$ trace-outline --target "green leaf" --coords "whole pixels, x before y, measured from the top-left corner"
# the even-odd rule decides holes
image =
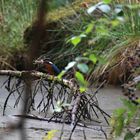
[[[69,63],[68,64],[65,68],[66,71],[73,67],[75,67],[73,66],[77,63],[74,61],[73,61]]]
[[[81,72],[86,73],[88,72],[89,68],[86,64],[82,63],[79,63],[77,66],[77,67]]]
[[[96,29],[97,34],[103,36],[107,36],[109,32],[107,28],[108,27],[106,27],[102,25],[103,26],[98,26]]]
[[[80,34],[79,36],[75,36],[73,37],[67,41],[65,42],[67,43],[71,42],[75,47],[81,42],[81,38],[83,38],[87,36],[84,34]]]
[[[85,34],[81,34],[80,33],[79,37],[83,38],[87,36]]]
[[[137,106],[130,101],[125,99],[120,99],[124,102],[123,103],[128,109],[130,111],[133,113],[135,113],[137,109]]]
[[[97,61],[97,57],[93,54],[92,53],[89,57],[90,60],[95,64]]]
[[[43,138],[43,140],[52,140],[54,138],[55,134],[58,130],[52,130],[48,131],[47,136],[46,134]]]
[[[111,23],[112,26],[115,27],[119,25],[120,24],[119,20],[115,19],[117,20],[112,20]]]
[[[115,118],[113,125],[114,129],[114,132],[116,136],[120,136],[122,133],[123,129],[125,125],[126,118],[125,113],[127,112],[125,108],[118,108],[120,109],[116,109],[113,113],[113,117]]]
[[[116,127],[115,134],[116,136],[120,136],[122,132],[124,125],[124,117],[123,116],[119,116],[121,117],[117,118],[117,121],[115,127]]]
[[[75,61],[79,62],[82,61],[89,61],[89,58],[85,57],[83,57],[79,56],[75,58]]]
[[[86,91],[88,89],[86,87],[80,86],[80,93],[82,93]]]
[[[77,79],[80,83],[85,83],[84,77],[82,73],[78,72],[77,71],[75,75]]]
[[[59,75],[57,77],[60,81],[62,77],[66,72],[64,69],[63,72],[62,70],[60,74],[59,72]]]
[[[71,38],[71,43],[75,46],[77,46],[81,41],[81,37],[77,36]]]
[[[110,4],[112,0],[104,0],[102,1],[106,4]]]
[[[139,97],[136,101],[140,104],[140,99]]]
[[[126,111],[126,109],[124,108],[120,108],[116,109],[113,113],[114,115],[118,117],[123,115]]]
[[[90,23],[87,28],[85,32],[86,34],[90,33],[93,29],[94,25],[94,23]]]
[[[124,140],[133,140],[135,136],[132,132],[129,132],[125,134]]]
[[[87,88],[88,83],[89,82],[85,81],[83,74],[79,72],[76,72],[75,75],[76,78],[79,83],[80,87],[80,92],[82,92],[86,90]]]

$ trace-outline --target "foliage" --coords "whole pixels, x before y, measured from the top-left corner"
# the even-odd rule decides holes
[[[18,48],[23,47],[22,44],[22,42],[23,38],[22,38],[24,30],[32,23],[33,18],[36,8],[37,1],[27,0],[22,0],[15,2],[14,0],[10,1],[4,1],[2,0],[0,3],[0,11],[2,18],[1,26],[0,27],[0,31],[2,35],[0,39],[0,45],[3,46],[13,48],[20,47]]]
[[[21,0],[17,1],[13,0],[9,1],[10,0],[1,0],[0,3],[0,35],[1,33],[0,42],[0,52],[1,62],[0,60],[1,65],[1,69],[14,69],[14,67],[16,64],[14,62],[16,58],[15,55],[17,56],[23,54],[24,50],[26,50],[26,48],[24,48],[23,39],[23,35],[24,31],[32,22],[35,16],[37,4],[37,1],[31,0]]]
[[[116,109],[114,112],[112,117],[110,123],[112,127],[111,135],[115,138],[118,137],[122,137],[120,138],[124,137],[125,140],[131,139],[129,140],[136,138],[134,137],[138,137],[139,133],[135,132],[137,131],[131,128],[138,128],[140,124],[139,122],[140,122],[139,118],[140,116],[140,112],[139,114],[140,109],[140,105],[136,105],[130,101],[123,99],[122,102],[123,100],[124,107]]]
[[[26,48],[23,43],[23,35],[26,28],[30,26],[34,20],[36,16],[36,10],[38,3],[38,1],[29,0],[22,0],[16,1],[12,0],[12,1],[7,0],[7,1],[2,0],[1,2],[0,0],[0,32],[2,35],[0,38],[0,48],[1,52],[0,56],[2,57],[2,62],[7,61],[10,65],[13,58],[14,60],[13,53],[18,55],[19,54],[20,56],[20,51],[22,51],[22,55],[25,50],[26,52]],[[78,0],[74,1],[71,5],[72,0],[69,0],[65,1],[61,0],[61,3],[58,1],[53,0],[55,1],[51,1],[51,7],[56,8],[52,10],[54,11],[49,12],[48,16],[47,17],[48,21],[51,22],[55,21],[59,24],[60,21],[63,24],[60,20],[70,19],[69,18],[69,16],[73,16],[75,14],[77,17],[77,12],[75,11],[79,11],[81,8],[80,4],[81,6],[82,0]],[[50,58],[57,58],[53,60],[56,62],[61,62],[64,58],[60,54],[64,53],[65,55],[63,56],[67,57],[67,52],[71,52],[73,53],[74,52],[70,50],[72,49],[66,50],[66,48],[57,49],[53,50],[53,49],[46,53],[52,57]],[[59,35],[57,39],[57,35],[61,34],[62,36],[63,32],[61,31],[72,31],[73,29],[67,30],[69,29],[66,29],[61,26],[61,29],[57,29],[55,28],[51,30],[53,34],[52,37],[56,38],[54,39],[53,39],[59,46],[63,46],[63,43],[57,43],[59,38],[60,42],[64,42],[65,39],[64,36],[60,39]],[[92,4],[92,0],[86,0],[86,2],[91,2]],[[66,64],[69,60],[68,58],[68,61],[63,63]],[[58,6],[62,6],[60,7],[58,9]],[[44,42],[45,45],[47,43],[45,42]],[[46,42],[48,43],[50,43],[51,42]],[[13,9],[12,11],[10,10]],[[51,55],[54,54],[53,56]]]
[[[126,49],[130,49],[130,53],[131,53],[131,49],[133,49],[134,45],[138,46],[139,45],[140,37],[140,23],[139,6],[137,5],[128,4],[122,5],[113,5],[113,9],[110,5],[106,4],[110,1],[106,1],[105,3],[99,3],[87,9],[88,14],[92,14],[97,11],[96,10],[97,8],[101,10],[103,13],[103,15],[99,16],[98,20],[93,18],[87,24],[87,26],[85,22],[86,29],[83,30],[74,36],[73,36],[66,42],[72,44],[74,48],[81,48],[81,46],[84,51],[87,50],[82,55],[86,54],[84,58],[91,59],[94,64],[98,61],[99,61],[96,56],[97,55],[102,56],[105,60],[108,63],[102,63],[102,65],[97,64],[97,68],[101,70],[98,72],[102,73],[108,68],[117,63],[120,63],[124,59],[126,59],[121,57],[122,54],[123,57],[123,51]],[[140,134],[132,130],[132,126],[136,128],[139,127],[139,120],[135,120],[139,117],[140,106],[138,104],[137,106],[130,101],[124,100],[123,101],[125,107],[123,108],[118,109],[114,111],[113,116],[111,120],[112,132],[112,136],[116,138],[118,136],[122,137],[126,140],[135,138]],[[84,77],[80,72],[76,72],[75,77],[76,75],[76,78],[80,84],[80,85],[82,89],[83,82],[85,86],[84,80],[85,81]],[[96,48],[90,48],[90,52],[89,53],[87,47],[83,47],[85,46],[85,42],[89,42],[91,39],[90,46],[91,44],[96,46]],[[86,56],[87,54],[91,56],[89,57]],[[138,124],[135,127],[134,124]],[[84,64],[82,67],[85,68]],[[82,71],[83,72],[81,68],[80,71]],[[97,53],[92,53],[95,52]],[[129,53],[128,56],[130,55]]]
[[[113,24],[115,23],[115,29],[114,27],[110,30],[111,29],[107,30],[108,34],[106,38],[102,38],[104,43],[101,42],[103,41],[98,41],[99,43],[100,48],[104,48],[102,55],[107,61],[106,65],[103,65],[96,69],[100,73],[102,73],[109,68],[118,63],[118,70],[115,66],[111,71],[112,71],[116,69],[118,76],[121,75],[127,76],[125,72],[121,71],[119,74],[119,68],[120,70],[123,66],[124,67],[123,69],[130,70],[130,69],[126,64],[128,63],[124,63],[128,56],[131,56],[133,53],[134,49],[138,48],[139,44],[140,36],[140,24],[139,11],[138,4],[136,8],[136,6],[130,5],[129,4],[127,5],[122,6],[122,11],[121,14],[123,15],[116,18],[122,21],[116,26],[117,21],[116,24],[113,20]],[[111,76],[113,80],[114,75],[111,75]],[[126,54],[126,50],[128,50],[128,54]],[[102,46],[103,45],[105,46]]]
[[[114,65],[118,64],[118,68],[117,69],[115,68],[117,67],[113,68],[108,72],[112,73],[111,71],[115,70],[117,71],[118,69],[118,74],[114,74],[119,78],[121,74],[123,78],[124,77],[126,76],[126,72],[121,70],[119,73],[119,69],[122,67],[126,67],[122,69],[130,70],[130,68],[126,66],[126,64],[124,60],[126,60],[127,56],[131,55],[131,51],[132,53],[135,46],[135,48],[138,46],[140,38],[140,30],[139,5],[126,4],[126,3],[121,5],[115,3],[111,4],[101,3],[101,2],[97,4],[89,7],[86,11],[86,15],[81,15],[83,18],[82,23],[81,25],[77,24],[75,24],[76,29],[69,28],[74,31],[72,32],[73,36],[70,37],[66,43],[71,43],[74,47],[69,51],[75,52],[79,52],[81,53],[75,55],[93,54],[92,53],[97,55],[98,56],[102,57],[102,60],[104,60],[104,63],[101,63],[95,67],[95,70],[93,67],[93,77],[96,77],[96,75],[99,75],[109,69]],[[126,48],[130,50],[130,54],[125,55],[126,51],[125,53]],[[112,77],[113,80],[114,75],[111,75]],[[73,32],[77,30],[79,32]]]

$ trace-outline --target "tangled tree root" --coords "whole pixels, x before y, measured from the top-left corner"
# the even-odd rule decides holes
[[[59,122],[63,122],[72,124],[73,126],[72,132],[73,132],[78,123],[84,120],[93,121],[100,123],[100,116],[102,115],[105,120],[109,125],[108,120],[109,115],[99,107],[98,101],[96,97],[96,95],[105,82],[102,83],[95,91],[89,92],[86,91],[82,93],[80,93],[79,88],[77,84],[74,84],[70,81],[65,79],[61,79],[61,80],[56,77],[39,72],[35,71],[31,71],[30,73],[32,80],[32,95],[30,95],[28,101],[23,101],[22,96],[23,98],[24,90],[25,86],[22,78],[23,74],[27,72],[25,71],[18,71],[4,70],[0,70],[0,75],[9,75],[9,77],[3,84],[8,91],[9,93],[5,101],[3,111],[3,115],[5,114],[5,110],[7,106],[7,104],[11,95],[16,94],[16,98],[14,106],[18,105],[19,101],[26,102],[28,105],[28,110],[34,109],[45,113],[45,117],[49,117],[48,122],[52,121]],[[40,95],[41,97],[38,102],[36,101]]]

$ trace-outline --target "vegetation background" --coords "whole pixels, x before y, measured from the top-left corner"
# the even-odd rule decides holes
[[[121,84],[130,80],[140,73],[140,23],[140,2],[137,0],[123,0],[121,1],[117,0],[113,1],[109,0],[103,0],[102,3],[98,1],[86,0],[65,1],[61,0],[57,1],[52,1],[50,4],[51,9],[46,18],[48,20],[44,31],[44,35],[40,41],[41,55],[50,58],[59,68],[67,70],[73,67],[79,72],[74,75],[80,81],[82,86],[87,85],[86,80],[91,82],[95,79],[102,80],[107,79],[108,83],[115,84]],[[19,1],[11,0],[0,0],[0,5],[0,69],[24,70],[25,68],[24,64],[26,63],[28,57],[26,53],[34,35],[36,27],[34,23],[38,2],[37,0],[17,0]],[[117,135],[121,135],[124,126],[129,126],[132,119],[138,114],[139,106],[134,106],[129,102],[124,101],[125,105],[129,108],[129,116],[126,109],[121,109],[115,112],[116,117],[112,119],[113,132]],[[126,138],[135,136],[132,132],[128,133],[126,131]],[[50,34],[49,38],[45,36],[46,32]],[[114,127],[116,121],[118,121],[118,127]],[[124,119],[128,114],[129,118]],[[69,63],[69,67],[65,66]]]

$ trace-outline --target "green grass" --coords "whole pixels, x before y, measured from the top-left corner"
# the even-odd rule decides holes
[[[110,28],[110,24],[113,20],[106,16],[98,19],[94,18],[94,16],[90,16],[86,13],[86,9],[80,7],[82,1],[78,0],[79,1],[74,2],[71,6],[61,7],[50,12],[47,17],[53,24],[54,22],[59,26],[51,28],[50,30],[46,28],[50,34],[49,42],[48,40],[44,40],[43,44],[43,48],[49,44],[53,44],[50,50],[46,52],[44,48],[42,53],[48,57],[50,57],[54,62],[62,67],[64,67],[68,62],[73,60],[76,56],[89,54],[94,53],[101,56],[108,62],[104,64],[100,64],[97,68],[101,72],[115,63],[120,60],[117,56],[124,50],[128,47],[131,48],[131,44],[135,44],[139,41],[140,31],[140,19],[138,13],[138,5],[131,5],[123,7],[124,13],[125,21],[118,25]],[[23,43],[23,34],[26,28],[30,26],[35,18],[36,14],[37,6],[37,1],[29,0],[21,0],[17,1],[11,0],[12,1],[6,0],[8,1],[0,0],[0,31],[1,35],[0,40],[0,56],[8,58],[13,57],[13,53],[22,51],[26,48]],[[73,47],[70,43],[66,43],[71,37],[79,35],[84,32],[88,25],[88,24],[94,22],[94,30],[88,34],[86,38],[82,38],[82,40],[77,47]],[[86,0],[89,2],[89,6],[93,6],[92,0]],[[125,0],[122,2],[126,3]],[[126,4],[128,5],[128,0]]]
[[[118,75],[117,77],[119,77],[121,75],[126,75],[125,71],[129,71],[130,67],[128,67],[128,64],[129,62],[125,60],[130,56],[133,57],[138,57],[134,55],[136,50],[139,46],[140,38],[140,20],[139,5],[130,5],[126,4],[123,9],[124,13],[124,22],[121,23],[117,26],[109,31],[109,35],[106,40],[104,37],[104,41],[99,41],[99,46],[102,47],[104,43],[105,47],[105,49],[101,55],[103,56],[107,63],[99,66],[97,69],[96,74],[103,73],[110,68],[110,77],[114,78],[114,73],[116,73],[115,76]],[[118,65],[113,68],[111,68],[111,67],[116,64]],[[125,69],[124,71],[120,70],[120,71],[117,69],[123,69],[121,68]],[[112,74],[112,70],[114,71]]]
[[[36,13],[37,1],[31,0],[17,0],[19,1],[11,0],[1,0],[0,3],[0,18],[1,16],[0,25],[0,35],[1,33],[0,40],[0,58],[1,69],[5,68],[8,69],[14,69],[14,65],[15,65],[13,60],[15,59],[15,54],[22,54],[21,52],[24,50],[23,37],[24,30],[31,24],[34,18]]]
[[[0,35],[1,33],[0,42],[0,54],[1,58],[7,58],[0,61],[7,61],[7,63],[12,63],[10,62],[11,60],[9,59],[13,59],[15,53],[16,53],[20,55],[20,51],[22,51],[26,50],[26,48],[23,42],[23,38],[24,32],[30,25],[31,27],[33,22],[36,17],[36,13],[38,1],[36,0],[17,0],[19,1],[11,0],[1,0],[0,3]],[[75,29],[74,23],[69,23],[72,22],[74,21],[73,20],[69,21],[68,16],[74,16],[72,15],[77,13],[74,11],[80,9],[79,5],[80,5],[82,1],[78,0],[74,2],[72,6],[61,7],[50,12],[49,13],[47,17],[48,21],[55,22],[59,22],[57,23],[62,25],[59,29],[55,28],[55,26],[51,33],[53,32],[52,38],[49,43],[53,41],[59,44],[58,41],[57,35],[62,33],[63,29],[67,32],[72,33],[77,32],[76,27]],[[56,48],[53,52],[53,55],[55,52],[57,56],[59,52]],[[63,42],[66,40],[63,36],[59,40]],[[64,19],[68,20],[69,25],[66,25],[64,21],[66,20]],[[91,2],[91,0],[87,0],[87,2]],[[64,49],[62,47],[61,53]],[[61,46],[64,43],[60,43]],[[51,53],[53,49],[52,49],[49,54]],[[62,30],[63,26],[65,26],[64,29],[63,28]]]
[[[7,0],[8,1],[1,0],[0,3],[0,12],[2,16],[3,20],[1,24],[0,30],[1,34],[0,42],[0,46],[3,46],[13,48],[19,48],[23,47],[23,42],[22,44],[23,37],[23,33],[26,28],[31,24],[34,16],[35,16],[36,6],[35,2],[32,0],[20,0],[16,1],[12,0],[11,1]]]

